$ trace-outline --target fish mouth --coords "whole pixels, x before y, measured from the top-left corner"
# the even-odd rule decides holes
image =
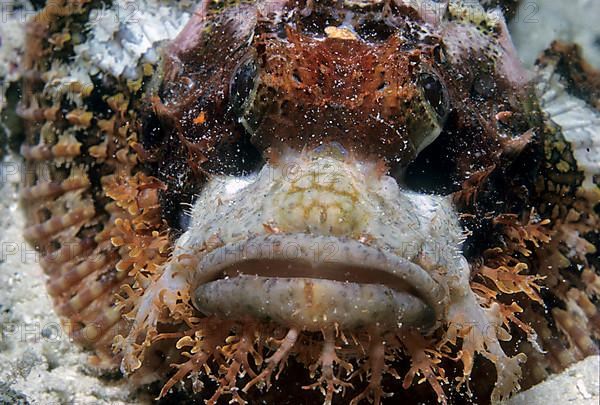
[[[252,237],[237,243],[231,243],[212,250],[200,259],[197,268],[193,298],[194,306],[205,315],[222,317],[226,319],[252,319],[299,327],[305,330],[317,331],[334,324],[344,329],[373,328],[395,329],[407,326],[430,330],[442,316],[442,309],[447,300],[444,288],[422,267],[402,257],[350,238],[304,234],[286,234],[276,233]]]

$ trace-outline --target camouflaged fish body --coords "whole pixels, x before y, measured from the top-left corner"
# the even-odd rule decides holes
[[[27,218],[26,238],[40,250],[55,308],[76,342],[92,352],[91,362],[100,369],[118,370],[136,385],[162,381],[161,398],[181,384],[190,397],[278,403],[302,394],[309,401],[382,402],[386,391],[415,401],[463,402],[467,391],[476,402],[497,401],[598,350],[598,277],[599,74],[581,60],[577,48],[557,43],[540,58],[537,74],[521,68],[501,13],[473,2],[391,1],[204,1],[194,6],[149,0],[129,15],[127,5],[117,1],[105,8],[95,2],[62,0],[48,3],[29,24],[20,111],[27,130],[21,153],[30,168],[22,196]],[[431,390],[412,384],[416,374],[426,379]]]

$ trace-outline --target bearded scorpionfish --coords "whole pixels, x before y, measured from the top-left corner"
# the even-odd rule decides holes
[[[202,0],[194,6],[153,0],[141,1],[136,21],[110,14],[121,2],[105,7],[95,0],[49,1],[29,23],[19,112],[27,131],[20,152],[31,169],[21,196],[28,221],[24,237],[40,251],[55,309],[75,342],[91,352],[90,362],[100,370],[117,371],[134,384],[161,384],[156,396],[248,403],[382,403],[392,394],[409,402],[497,402],[598,350],[600,285],[598,247],[600,75],[582,60],[577,47],[557,42],[541,56],[535,73],[521,67],[501,12],[473,1],[343,0]]]

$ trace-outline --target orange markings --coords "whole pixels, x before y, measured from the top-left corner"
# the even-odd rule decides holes
[[[200,125],[206,122],[206,113],[203,111],[201,111],[198,115],[193,121],[194,124]]]

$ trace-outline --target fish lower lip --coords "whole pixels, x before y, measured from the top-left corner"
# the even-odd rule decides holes
[[[303,234],[270,234],[250,238],[212,250],[200,259],[195,276],[194,303],[198,310],[208,315],[224,316],[230,319],[251,317],[318,330],[327,324],[335,323],[344,328],[355,328],[373,323],[387,327],[397,327],[399,323],[428,329],[440,318],[446,297],[444,290],[426,270],[404,258],[364,244],[354,239]]]

